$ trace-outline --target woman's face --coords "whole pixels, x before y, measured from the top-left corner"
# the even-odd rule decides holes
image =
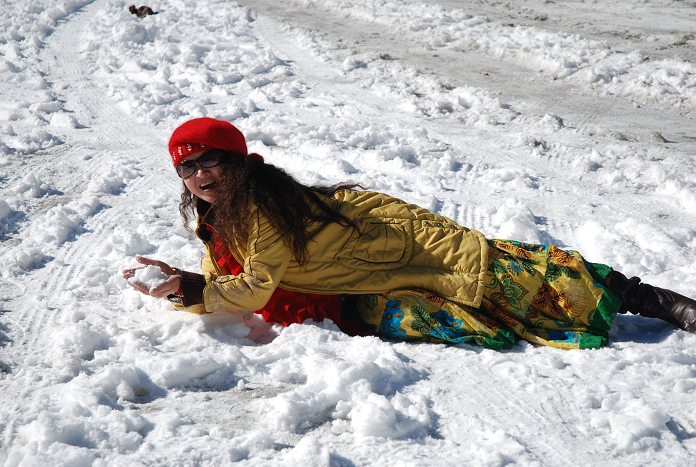
[[[217,184],[219,180],[221,172],[221,166],[219,165],[209,168],[205,168],[196,164],[196,171],[191,176],[184,178],[184,182],[187,188],[197,197],[213,205],[216,198],[216,192]],[[183,161],[197,160],[205,151],[200,151],[185,158]]]

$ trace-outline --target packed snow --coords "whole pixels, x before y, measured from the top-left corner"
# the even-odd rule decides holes
[[[185,270],[199,271],[203,245],[184,228],[177,209],[181,185],[165,148],[172,129],[190,118],[205,116],[229,120],[246,135],[250,149],[309,184],[353,181],[418,204],[492,237],[555,244],[682,294],[696,297],[696,100],[696,2],[683,0],[511,1],[257,0],[253,2],[160,0],[148,5],[160,14],[139,18],[128,12],[129,2],[115,0],[3,1],[0,30],[0,460],[5,466],[270,465],[347,466],[380,465],[561,466],[571,463],[610,466],[652,465],[691,466],[696,455],[696,337],[659,321],[633,316],[617,316],[606,349],[565,352],[520,342],[511,350],[496,352],[469,345],[409,344],[342,334],[332,322],[282,326],[223,312],[199,317],[131,289],[119,272],[138,266],[136,254],[158,259]],[[151,287],[165,276],[154,267],[140,270],[137,279]]]
[[[144,267],[140,267],[135,270],[132,278],[127,279],[127,282],[141,284],[145,286],[150,291],[165,282],[169,277],[168,275],[163,273],[160,267],[152,265],[149,265]]]

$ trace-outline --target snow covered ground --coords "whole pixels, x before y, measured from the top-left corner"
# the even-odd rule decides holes
[[[498,353],[466,345],[408,344],[344,336],[331,323],[294,325],[284,330],[256,319],[243,323],[234,314],[191,315],[131,290],[118,272],[135,264],[135,254],[147,255],[196,271],[203,249],[185,231],[176,210],[180,186],[165,147],[172,129],[189,118],[204,116],[229,119],[247,135],[250,148],[309,184],[353,180],[419,204],[493,237],[549,243],[581,251],[587,258],[693,297],[696,293],[696,5],[693,0],[512,0],[508,1],[286,0],[225,1],[157,0],[149,5],[160,14],[140,19],[127,12],[128,2],[117,0],[1,0],[0,31],[0,462],[7,466],[205,465],[408,466],[693,465],[696,454],[696,338],[661,322],[619,315],[611,332],[611,346],[600,350],[568,352],[522,344]]]

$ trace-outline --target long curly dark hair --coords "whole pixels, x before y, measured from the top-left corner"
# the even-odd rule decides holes
[[[248,238],[248,227],[247,223],[251,209],[256,205],[269,220],[274,228],[280,232],[283,240],[300,266],[305,266],[309,260],[308,256],[307,243],[311,237],[308,226],[315,223],[322,225],[334,222],[357,230],[355,223],[326,204],[318,197],[316,193],[330,197],[340,190],[364,189],[361,185],[353,183],[341,183],[329,186],[308,186],[300,183],[283,170],[271,164],[266,164],[261,157],[254,154],[248,156],[231,153],[221,161],[221,175],[216,188],[216,198],[213,215],[206,216],[206,222],[211,222],[217,232],[239,244],[244,245]],[[185,227],[190,231],[189,222],[196,217],[199,200],[184,184],[179,210],[184,220]]]

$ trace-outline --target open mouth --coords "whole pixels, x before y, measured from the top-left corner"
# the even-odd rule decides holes
[[[215,188],[215,182],[208,182],[200,185],[199,188],[203,191],[208,191]]]

